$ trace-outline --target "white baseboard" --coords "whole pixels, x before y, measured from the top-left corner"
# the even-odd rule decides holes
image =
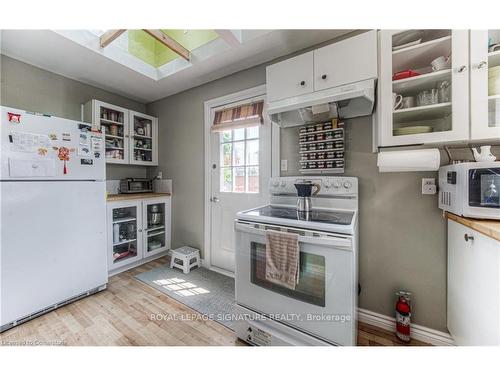
[[[449,333],[436,330],[412,323],[411,328],[411,337],[417,340],[437,346],[451,346],[455,345],[453,339]],[[368,324],[393,332],[395,331],[395,318],[391,317],[368,310],[360,308],[358,308],[358,321]]]
[[[411,337],[417,340],[437,346],[455,346],[454,341],[449,333],[436,330],[416,324],[411,324]],[[360,322],[372,325],[379,328],[392,332],[395,332],[395,318],[391,317],[368,310],[360,308],[357,308],[358,314],[357,318]],[[212,266],[208,266],[207,262],[201,259],[202,266],[216,272],[218,272],[227,276],[234,277],[234,275],[228,272]]]

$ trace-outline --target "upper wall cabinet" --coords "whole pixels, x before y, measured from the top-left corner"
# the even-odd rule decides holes
[[[311,93],[360,81],[377,78],[377,31],[372,30],[327,46],[320,48],[272,65],[268,66],[266,70],[267,94],[267,102],[274,102]]]
[[[85,104],[83,116],[85,121],[92,122],[94,128],[102,131],[105,135],[105,155],[107,163],[118,164],[129,164],[150,166],[154,166],[158,165],[158,123],[157,118],[110,104],[96,100],[92,100]]]
[[[321,48],[314,51],[314,87],[315,91],[326,89],[377,77],[377,32],[373,30],[341,41]]]
[[[471,31],[470,40],[470,83],[471,99],[470,103],[471,117],[471,139],[476,141],[492,139],[500,140],[500,30],[477,30]]]
[[[389,146],[454,142],[469,140],[469,61],[468,30],[427,30],[380,30],[380,65],[378,93],[378,101],[379,146]]]
[[[278,63],[270,66],[266,70],[267,94],[268,101],[277,101],[283,99],[313,92],[313,52],[309,52]]]

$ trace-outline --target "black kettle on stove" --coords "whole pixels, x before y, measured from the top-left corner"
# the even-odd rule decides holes
[[[297,211],[302,212],[311,212],[312,210],[311,196],[317,195],[320,190],[320,185],[311,181],[307,180],[303,180],[294,184],[297,190],[298,199],[297,202]],[[313,188],[315,188],[314,193]]]

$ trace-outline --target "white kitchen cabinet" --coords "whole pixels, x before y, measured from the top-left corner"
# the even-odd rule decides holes
[[[130,164],[141,165],[158,165],[158,127],[157,118],[134,111],[129,111],[130,118],[129,122],[130,142],[129,140],[130,149],[129,153],[130,157]]]
[[[493,239],[454,221],[449,219],[448,224],[448,281],[447,304],[447,326],[457,345],[500,345],[500,242]]]
[[[170,248],[171,241],[170,226],[171,211],[170,198],[155,198],[147,199],[142,201],[143,229],[143,250],[144,248],[143,254],[144,258],[150,257],[155,255]],[[154,216],[156,213],[156,219]]]
[[[266,67],[267,102],[274,102],[289,98],[303,95],[364,80],[377,78],[377,32],[373,30],[297,56]]]
[[[500,43],[500,30],[474,30],[470,32],[470,86],[471,134],[471,140],[477,141],[495,139],[497,142],[500,138],[500,82],[497,86],[498,88],[493,87],[493,83],[494,77],[489,78],[489,73],[495,69],[500,70],[500,59],[500,50],[490,52],[488,48],[490,44],[496,44]],[[500,72],[497,79],[500,80]],[[489,82],[491,82],[491,86],[489,89]]]
[[[313,92],[314,88],[313,77],[313,51],[297,56],[275,64],[268,66],[266,70],[267,94],[267,100],[271,102],[287,98],[301,95]]]
[[[102,131],[105,135],[105,142],[104,151],[107,163],[116,164],[130,164],[150,166],[154,166],[158,165],[158,119],[154,117],[94,99],[85,104],[83,110],[83,120],[92,123],[94,129]]]
[[[373,30],[323,47],[314,51],[314,90],[317,91],[369,79],[373,79],[377,78],[377,32]]]
[[[126,265],[139,264],[149,258],[169,250],[171,245],[171,197],[157,197],[159,198],[136,199],[113,201],[107,203],[108,270],[111,272],[121,268],[126,269]],[[156,213],[156,219],[152,215]]]
[[[378,89],[378,102],[377,119],[379,139],[378,146],[390,146],[455,142],[465,141],[469,139],[469,36],[467,30],[381,30],[380,35],[380,48],[379,53],[380,65]],[[393,93],[414,98],[415,103],[405,108],[393,108]],[[432,71],[431,62],[441,56],[450,58],[449,65],[440,70]],[[442,86],[450,87],[448,94],[443,90],[441,95],[436,95],[436,91],[419,102],[417,98],[422,91],[436,89]],[[393,81],[393,74],[410,69],[420,75]],[[418,39],[421,39],[420,43],[400,48],[405,43]]]
[[[107,232],[108,246],[108,270],[119,268],[142,259],[143,248],[142,231],[143,224],[142,221],[143,216],[142,207],[142,202],[139,200],[132,200],[128,201],[108,202],[107,207],[107,222],[108,228]]]

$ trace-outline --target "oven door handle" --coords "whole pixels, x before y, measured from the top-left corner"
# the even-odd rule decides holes
[[[299,234],[299,238],[298,239],[300,243],[313,244],[327,246],[331,246],[345,250],[352,250],[352,240],[349,238],[331,235],[315,236],[304,236]],[[256,235],[265,236],[266,230],[256,228],[251,224],[247,224],[236,222],[235,225],[235,229],[244,232]],[[269,225],[270,229],[274,229],[275,228],[279,229],[281,227],[277,226]],[[315,232],[313,231],[303,231],[306,232]],[[292,230],[291,233],[295,233]]]

